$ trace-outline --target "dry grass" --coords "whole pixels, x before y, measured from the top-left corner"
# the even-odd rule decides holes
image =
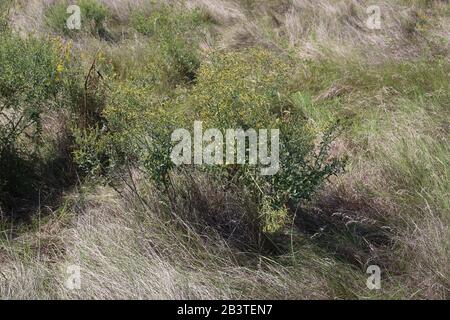
[[[416,6],[407,6],[396,1],[380,1],[375,4],[380,7],[382,17],[380,30],[371,30],[365,25],[369,15],[365,11],[373,2],[369,1],[336,1],[322,0],[318,1],[304,0],[280,1],[269,1],[256,4],[254,9],[248,11],[241,7],[241,12],[247,15],[245,19],[240,18],[222,30],[222,47],[239,47],[260,44],[271,47],[292,49],[303,58],[320,57],[329,55],[343,59],[357,55],[364,57],[372,62],[382,59],[391,58],[417,57],[429,43],[423,41],[423,34],[419,28],[431,28],[428,23],[433,20],[432,31],[433,36],[438,34],[448,42],[449,38],[447,32],[450,21],[448,15],[441,15],[436,20],[431,12],[439,12],[447,7],[444,2],[436,2],[432,10],[425,11]],[[212,15],[218,15],[214,10],[210,10]],[[220,11],[220,3],[214,6]]]
[[[224,243],[211,243],[211,239],[194,233],[183,233],[165,217],[143,208],[138,199],[133,198],[137,203],[127,203],[117,197],[112,190],[99,189],[77,204],[76,214],[70,222],[58,223],[53,220],[31,234],[32,239],[27,239],[25,235],[1,246],[6,262],[2,264],[2,277],[0,284],[0,295],[4,298],[34,299],[38,298],[114,299],[219,299],[242,298],[329,298],[329,289],[317,270],[307,269],[293,269],[279,265],[269,259],[256,260],[239,255]],[[64,285],[66,277],[65,271],[68,265],[81,266],[81,290],[68,290]],[[331,263],[316,257],[317,261],[331,269]],[[26,247],[33,242],[41,244],[32,248]],[[64,252],[64,259],[54,259]]]
[[[448,9],[446,1],[432,1],[429,8],[424,8],[418,0],[417,4],[407,6],[401,1],[380,1],[376,3],[380,8],[382,17],[380,30],[371,30],[365,25],[369,15],[365,10],[374,3],[370,1],[292,0],[272,0],[265,2],[226,0],[211,1],[207,0],[174,0],[169,2],[175,7],[200,8],[209,14],[219,27],[220,31],[219,47],[234,48],[259,44],[281,49],[290,48],[303,57],[321,57],[328,55],[345,59],[350,56],[359,55],[372,62],[382,59],[395,58],[416,57],[438,37],[447,50],[450,39],[450,16],[444,12]],[[47,32],[43,17],[44,10],[56,0],[36,1],[23,1],[19,0],[12,14],[13,27],[24,34]],[[103,0],[99,1],[107,7],[114,19],[123,24],[127,22],[132,11],[141,8],[150,11],[158,1],[144,0],[122,0],[118,1]]]

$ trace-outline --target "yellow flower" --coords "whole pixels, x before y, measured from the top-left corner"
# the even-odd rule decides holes
[[[57,67],[56,68],[57,73],[60,74],[64,69],[63,65],[62,63],[58,63]]]

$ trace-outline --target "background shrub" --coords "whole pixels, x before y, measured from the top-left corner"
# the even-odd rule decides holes
[[[106,7],[95,0],[80,0],[75,4],[80,7],[81,13],[81,30],[96,36],[100,36],[102,37],[106,35],[105,23],[110,14]],[[67,11],[68,6],[72,4],[66,1],[58,2],[47,8],[45,13],[47,25],[55,32],[68,36],[74,36],[78,34],[80,30],[71,30],[67,28],[67,20],[70,15]]]
[[[5,0],[0,3],[0,32],[4,32],[8,29],[9,23],[9,14],[12,2],[12,0]]]
[[[203,31],[210,27],[211,21],[206,13],[199,9],[191,11],[180,11],[166,5],[162,5],[153,8],[149,15],[143,11],[136,11],[132,17],[132,24],[137,31],[152,38],[156,43],[161,52],[163,59],[163,65],[166,70],[166,74],[170,75],[170,83],[175,84],[185,82],[191,82],[195,79],[196,71],[200,64],[198,45],[199,39]]]

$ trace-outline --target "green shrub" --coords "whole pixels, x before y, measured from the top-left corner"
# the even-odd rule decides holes
[[[9,24],[9,14],[12,3],[12,0],[5,0],[0,3],[0,33],[3,32],[7,31]]]
[[[171,78],[169,82],[176,84],[184,82],[191,82],[195,79],[195,75],[200,63],[199,59],[198,46],[199,37],[203,29],[207,28],[210,23],[208,16],[202,10],[197,10],[181,12],[166,5],[153,9],[150,16],[140,10],[134,13],[131,20],[134,27],[138,32],[151,37],[156,42],[163,58],[163,66],[166,70],[166,74],[170,75]]]
[[[81,173],[89,177],[99,177],[108,173],[108,170],[112,164],[109,162],[112,158],[110,155],[110,146],[108,143],[108,139],[102,135],[101,129],[97,127],[85,129],[75,127],[71,130],[74,137],[74,143],[76,147],[73,152],[73,157],[76,164],[78,164]]]
[[[159,96],[152,86],[141,86],[130,81],[116,86],[111,91],[111,95],[104,113],[108,128],[111,133],[108,139],[114,147],[114,164],[119,165],[132,161],[137,165],[145,167],[151,179],[163,183],[173,166],[170,160],[170,150],[172,146],[170,140],[170,135],[180,124],[179,116],[173,113],[173,100],[167,96]]]
[[[273,231],[280,227],[288,209],[294,210],[301,203],[310,198],[321,184],[330,176],[339,173],[343,166],[342,161],[329,157],[328,151],[336,133],[336,126],[331,124],[321,138],[316,137],[314,130],[308,126],[301,111],[291,103],[291,93],[289,79],[289,64],[268,51],[261,49],[252,49],[239,52],[216,53],[199,68],[196,82],[191,88],[181,89],[172,96],[162,96],[153,91],[151,86],[139,85],[127,83],[117,86],[104,113],[110,133],[111,144],[120,149],[115,155],[121,155],[120,163],[126,159],[131,160],[145,171],[151,179],[167,187],[170,174],[175,168],[170,156],[173,145],[171,141],[171,134],[177,127],[192,130],[195,119],[203,121],[203,128],[217,128],[224,133],[226,129],[280,129],[280,170],[275,176],[262,176],[254,165],[225,165],[200,167],[195,169],[205,170],[225,184],[234,183],[250,192],[260,206],[262,214],[260,218],[261,230]],[[178,173],[186,168],[189,173],[192,168],[182,167],[177,168]]]
[[[81,31],[90,33],[95,36],[98,36],[105,32],[105,28],[104,24],[109,16],[109,11],[104,5],[99,3],[95,0],[79,0],[76,4],[80,7],[81,13]],[[45,12],[46,22],[49,27],[56,32],[68,36],[75,36],[80,30],[71,30],[67,28],[67,21],[70,16],[67,12],[67,8],[71,3],[64,1],[63,2],[59,2],[49,7]]]
[[[169,33],[180,35],[191,39],[195,37],[200,29],[208,26],[213,22],[207,13],[200,9],[186,10],[175,9],[167,5],[163,5],[152,8],[150,14],[147,14],[144,10],[136,11],[132,14],[131,21],[133,27],[139,32],[147,36],[164,37]]]
[[[61,78],[64,72],[66,55],[60,53],[60,48],[50,43],[31,38],[25,39],[4,32],[0,36],[0,178],[1,182],[0,197],[3,191],[21,190],[21,186],[26,186],[27,182],[20,175],[25,175],[26,167],[23,163],[27,161],[33,161],[38,156],[39,148],[42,143],[41,139],[42,127],[41,119],[43,114],[52,108],[57,107],[62,100],[61,93],[63,89]]]
[[[186,110],[191,107],[194,111],[193,119],[202,119],[204,128],[218,128],[224,132],[227,128],[280,129],[280,171],[274,176],[261,176],[250,166],[241,166],[233,175],[241,178],[244,185],[254,191],[261,199],[268,198],[273,206],[277,210],[286,206],[293,208],[311,196],[326,178],[339,172],[342,167],[341,161],[329,158],[328,153],[330,145],[336,135],[336,126],[330,123],[319,144],[313,130],[305,120],[302,111],[294,106],[291,101],[292,94],[289,83],[290,71],[289,64],[268,51],[261,49],[252,49],[239,52],[219,53],[200,68],[197,82],[186,102]],[[224,166],[223,171],[228,172],[230,167]]]

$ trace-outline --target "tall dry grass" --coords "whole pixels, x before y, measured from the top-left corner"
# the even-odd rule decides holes
[[[312,260],[300,268],[283,266],[268,258],[261,257],[257,258],[238,253],[214,236],[214,232],[200,234],[183,231],[160,212],[151,211],[135,196],[128,196],[126,201],[116,196],[113,190],[99,189],[89,193],[85,199],[78,199],[69,219],[60,212],[57,217],[41,225],[28,239],[25,235],[2,245],[2,266],[0,284],[0,297],[5,298],[32,299],[206,299],[274,298],[299,299],[331,298],[330,289],[321,274],[324,270],[333,270],[333,263],[311,252],[310,259],[315,259],[316,269],[311,268]],[[65,284],[68,278],[67,267],[73,265],[81,266],[81,289],[69,290]]]

